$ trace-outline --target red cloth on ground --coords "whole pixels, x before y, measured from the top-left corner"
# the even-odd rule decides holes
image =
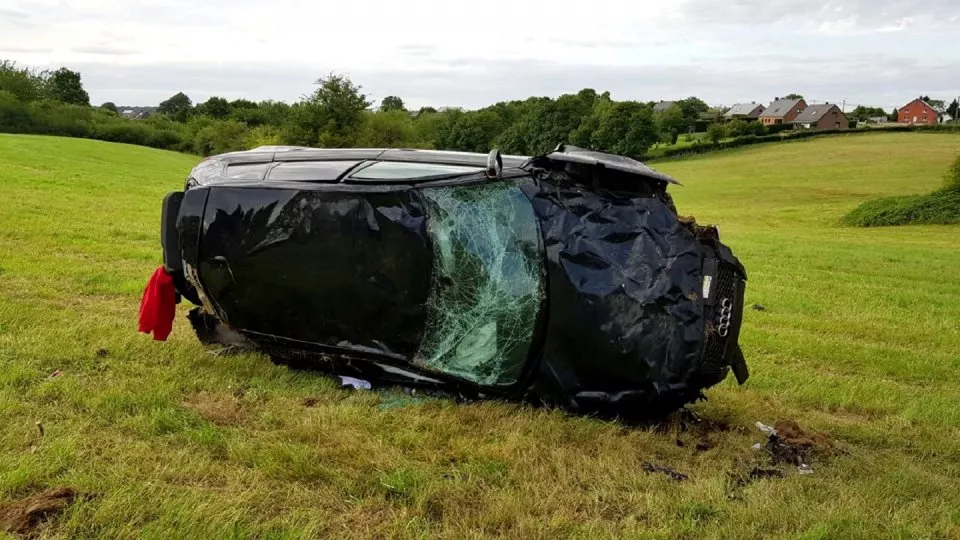
[[[176,308],[176,291],[172,278],[161,265],[153,274],[147,284],[142,297],[139,314],[139,332],[148,334],[153,333],[154,340],[165,341],[172,331]]]

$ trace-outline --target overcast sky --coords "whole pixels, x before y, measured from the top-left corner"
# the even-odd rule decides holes
[[[764,101],[796,91],[813,101],[897,107],[923,93],[942,100],[960,96],[960,0],[593,0],[589,1],[459,0],[346,0],[327,2],[283,0],[0,0],[0,57],[39,67],[66,66],[80,71],[94,104],[111,101],[121,105],[154,105],[181,89],[198,102],[214,95],[291,101],[310,91],[314,79],[333,70],[350,76],[374,100],[397,94],[412,108],[424,105],[479,107],[501,100],[570,93],[585,87],[610,91],[615,99],[660,100],[696,95],[715,105]]]

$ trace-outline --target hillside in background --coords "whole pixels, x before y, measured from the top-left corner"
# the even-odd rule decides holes
[[[728,380],[694,408],[706,421],[683,432],[673,422],[648,430],[494,402],[466,404],[393,392],[348,392],[321,375],[291,371],[257,355],[216,357],[206,353],[190,331],[183,304],[170,342],[157,344],[135,330],[142,285],[160,262],[159,230],[161,198],[181,186],[197,156],[82,139],[0,135],[0,190],[5,196],[0,225],[0,507],[47,487],[70,486],[86,496],[33,532],[51,537],[424,537],[621,538],[803,537],[807,538],[954,537],[960,534],[960,355],[959,225],[867,229],[839,226],[840,217],[864,201],[880,196],[922,194],[935,189],[960,149],[960,138],[947,134],[891,133],[757,146],[656,165],[685,184],[670,189],[681,213],[716,225],[748,270],[747,304],[765,308],[747,311],[741,341],[753,375],[743,388]],[[765,439],[753,424],[788,419],[832,435],[842,453],[815,465],[811,476],[785,466],[785,478],[765,478],[765,455],[750,448]],[[645,461],[670,466],[690,477],[681,483],[644,470]]]

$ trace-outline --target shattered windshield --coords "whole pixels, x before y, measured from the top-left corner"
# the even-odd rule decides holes
[[[435,254],[426,328],[416,362],[427,367],[483,385],[508,385],[516,383],[527,359],[544,290],[538,223],[531,205],[516,183],[496,182],[482,185],[428,189],[422,191],[428,210],[428,229]]]

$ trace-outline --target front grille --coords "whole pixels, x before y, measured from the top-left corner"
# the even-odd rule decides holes
[[[704,375],[719,374],[725,371],[728,365],[725,355],[728,339],[736,339],[732,332],[723,338],[718,331],[722,300],[727,299],[732,303],[737,303],[735,284],[737,277],[733,266],[721,260],[716,263],[717,270],[711,295],[712,305],[707,306],[705,310],[705,344],[700,357],[699,372]],[[734,304],[733,308],[735,312],[743,308]]]

